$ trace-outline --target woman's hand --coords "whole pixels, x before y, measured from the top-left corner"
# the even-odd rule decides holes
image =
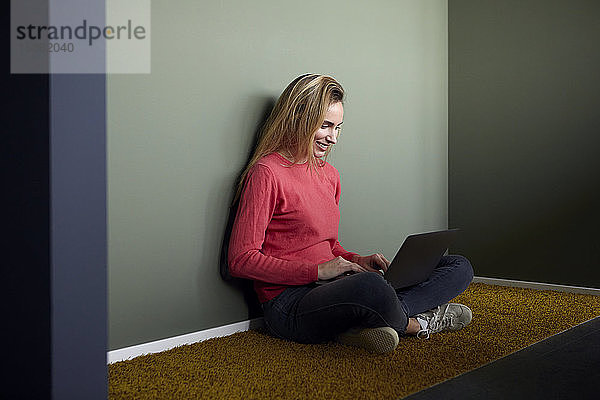
[[[379,270],[383,270],[385,274],[390,264],[390,261],[386,259],[384,255],[380,253],[376,253],[365,257],[359,256],[354,256],[353,261],[368,271],[379,272]]]
[[[367,271],[362,266],[356,263],[348,261],[340,256],[324,263],[318,264],[318,280],[326,280],[331,279],[348,271],[363,272]]]

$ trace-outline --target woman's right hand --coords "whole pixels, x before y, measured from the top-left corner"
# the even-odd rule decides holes
[[[328,280],[349,271],[361,272],[365,272],[367,270],[358,264],[349,261],[340,256],[324,263],[318,264],[318,280]]]

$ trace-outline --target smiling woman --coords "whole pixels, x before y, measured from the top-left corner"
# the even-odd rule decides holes
[[[249,163],[241,176],[236,196],[236,200],[240,196],[247,176],[254,165],[263,157],[276,152],[285,157],[292,165],[307,163],[314,170],[318,171],[317,167],[324,163],[331,149],[330,145],[337,141],[337,134],[333,135],[333,131],[338,132],[343,118],[343,110],[344,88],[333,78],[325,75],[305,74],[292,81],[284,91],[275,105],[262,130],[257,147]]]
[[[231,275],[252,280],[263,309],[265,325],[274,336],[305,343],[317,343],[332,340],[378,352],[392,352],[399,342],[399,335],[410,334],[426,337],[442,330],[457,330],[467,325],[472,317],[470,308],[459,304],[443,304],[465,290],[474,275],[469,261],[460,256],[444,256],[428,280],[412,287],[397,290],[388,284],[379,271],[386,271],[390,263],[382,254],[372,254],[364,257],[344,249],[338,239],[340,187],[339,172],[325,160],[337,140],[344,114],[344,89],[333,77],[306,73],[292,81],[280,96],[260,135],[258,145],[240,180],[236,197],[239,204],[229,243],[228,262]],[[333,279],[349,272],[355,273],[325,285],[317,285],[318,281]]]

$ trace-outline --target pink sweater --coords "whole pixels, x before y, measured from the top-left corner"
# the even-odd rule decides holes
[[[228,259],[230,275],[254,280],[254,286],[260,302],[265,302],[277,296],[289,286],[309,284],[318,280],[318,264],[328,261],[338,256],[351,260],[355,253],[344,250],[338,240],[340,180],[338,171],[328,163],[319,168],[319,175],[307,169],[306,163],[289,167],[289,162],[276,152],[259,160],[249,172],[240,201],[230,240]]]

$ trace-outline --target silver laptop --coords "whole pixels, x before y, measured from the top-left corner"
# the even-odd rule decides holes
[[[458,233],[459,229],[449,229],[439,231],[415,234],[409,235],[404,241],[391,263],[383,277],[396,289],[400,289],[418,284],[428,279]],[[344,274],[330,280],[317,282],[320,284],[328,283],[347,276],[349,274]]]

